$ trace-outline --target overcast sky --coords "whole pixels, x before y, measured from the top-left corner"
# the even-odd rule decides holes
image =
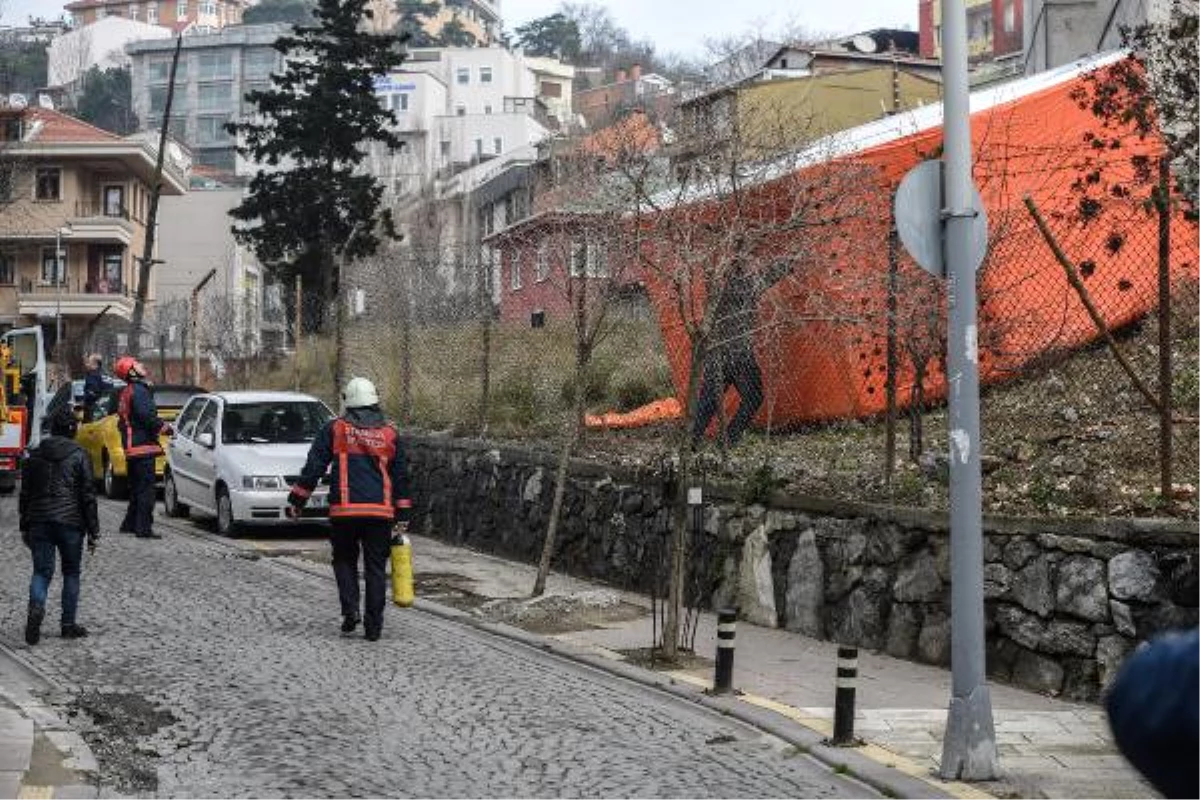
[[[761,30],[765,38],[771,38],[771,30],[797,24],[812,33],[849,33],[879,27],[910,27],[915,30],[917,25],[917,0],[774,0],[608,0],[603,3],[611,12],[617,23],[628,30],[634,39],[650,39],[661,52],[674,52],[685,55],[701,55],[704,38]],[[553,13],[561,0],[499,0],[506,28],[510,30],[530,20]],[[4,24],[24,24],[30,14],[58,17],[66,0],[0,0]]]

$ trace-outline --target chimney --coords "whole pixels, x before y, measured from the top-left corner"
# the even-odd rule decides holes
[[[623,69],[617,69],[615,77],[615,83],[622,83],[626,82],[627,78],[627,72]]]
[[[639,64],[633,64],[630,70],[630,80],[636,81],[640,79],[642,74],[642,66]]]

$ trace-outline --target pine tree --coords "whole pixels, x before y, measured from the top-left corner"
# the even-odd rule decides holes
[[[314,26],[296,26],[293,35],[279,38],[273,47],[285,57],[285,70],[274,76],[270,89],[248,93],[258,113],[246,121],[227,125],[227,129],[239,138],[239,153],[260,166],[241,205],[231,211],[236,239],[250,247],[266,269],[286,281],[299,272],[309,286],[320,287],[327,302],[338,298],[336,254],[353,258],[374,254],[384,238],[396,235],[390,214],[382,205],[383,187],[360,167],[372,142],[398,150],[402,142],[388,126],[396,121],[390,111],[382,108],[374,92],[374,78],[394,70],[403,62],[402,37],[391,34],[371,34],[362,27],[367,0],[318,0]],[[323,330],[325,319],[314,321]]]

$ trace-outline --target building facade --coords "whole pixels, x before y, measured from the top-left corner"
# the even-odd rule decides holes
[[[396,115],[396,131],[405,144],[399,151],[373,151],[370,166],[371,172],[385,181],[394,199],[420,192],[436,178],[445,179],[476,164],[525,148],[566,127],[564,120],[571,118],[570,87],[574,69],[553,60],[527,58],[499,47],[413,49],[401,70],[379,79],[375,85],[382,104]]]
[[[613,82],[577,92],[574,97],[574,109],[591,129],[601,128],[621,117],[625,113],[634,109],[662,112],[674,102],[675,89],[670,80],[654,73],[643,73],[641,65],[634,65],[628,70],[618,70]]]
[[[172,32],[164,27],[113,15],[83,27],[76,28],[54,39],[47,48],[48,66],[47,86],[54,90],[69,92],[93,66],[102,69],[129,66],[131,61],[124,48],[127,44],[141,40],[168,38]]]
[[[282,57],[270,46],[290,28],[283,23],[231,27],[216,33],[184,37],[176,81],[169,128],[173,136],[189,145],[197,163],[228,172],[236,171],[238,161],[235,138],[224,129],[226,123],[241,119],[252,112],[252,106],[245,98],[246,92],[268,88],[271,74],[282,67]],[[132,60],[131,71],[134,112],[145,129],[160,128],[167,95],[174,39],[132,42],[125,48]]]
[[[66,5],[65,9],[71,16],[75,29],[87,26],[109,17],[118,17],[164,27],[178,33],[191,28],[199,33],[219,30],[228,25],[240,24],[245,10],[249,5],[248,0],[77,0]]]
[[[967,0],[968,59],[975,62],[996,60],[1022,53],[1023,47],[1023,32],[1025,20],[1025,0]],[[940,0],[919,0],[920,53],[923,57],[940,59],[942,27]]]
[[[0,109],[0,165],[6,178],[3,182],[4,206],[0,219],[0,326],[43,325],[48,343],[89,343],[97,321],[128,321],[133,314],[138,265],[145,243],[151,184],[154,178],[157,140],[143,136],[119,137],[57,112],[43,108]],[[162,196],[171,197],[187,192],[188,155],[172,142],[163,161]],[[153,279],[148,289],[151,300],[156,295]]]

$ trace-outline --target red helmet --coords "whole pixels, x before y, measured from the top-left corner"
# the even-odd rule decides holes
[[[131,372],[142,372],[141,366],[136,358],[127,355],[118,359],[114,367],[114,372],[117,378],[127,381]]]

